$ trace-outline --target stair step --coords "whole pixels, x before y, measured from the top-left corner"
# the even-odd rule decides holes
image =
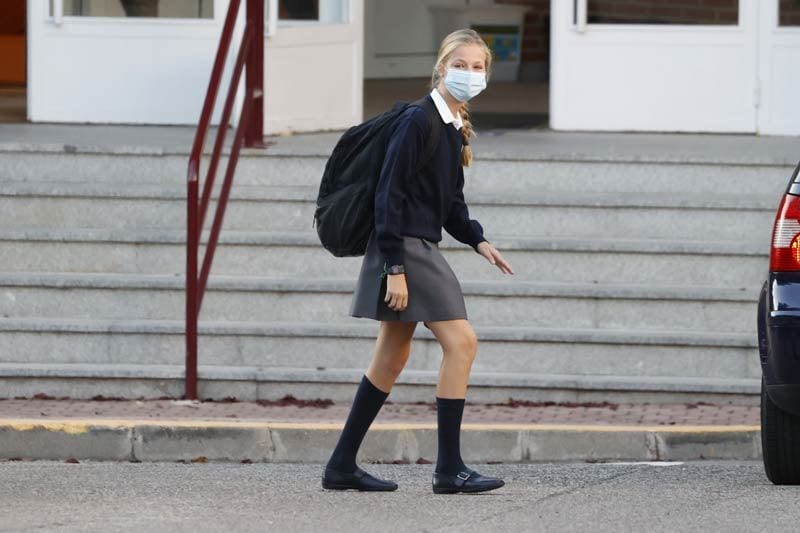
[[[614,192],[589,190],[565,192],[529,189],[523,193],[515,192],[510,193],[500,189],[479,189],[473,186],[465,186],[465,198],[471,203],[508,206],[562,207],[592,207],[702,209],[730,209],[775,211],[778,201],[773,195],[747,193],[737,194],[729,192],[693,193],[674,191],[667,195],[635,191]],[[19,198],[66,198],[140,200],[145,199],[186,201],[186,186],[148,183],[132,183],[118,184],[87,182],[42,181],[5,181],[0,184],[0,197]],[[317,199],[318,187],[306,185],[242,185],[231,188],[230,200],[260,201],[264,200],[313,202]],[[218,198],[218,186],[211,197]]]
[[[754,333],[753,309],[758,295],[756,290],[703,287],[669,287],[625,285],[462,280],[461,285],[466,301],[469,320],[476,325],[500,325],[521,324],[538,327],[572,326],[585,328],[676,329]],[[0,316],[20,318],[42,317],[128,319],[182,319],[185,313],[185,285],[183,276],[108,274],[34,273],[0,273]],[[311,321],[340,322],[352,321],[349,312],[355,280],[337,279],[249,278],[230,276],[215,276],[210,279],[201,317],[207,320]]]
[[[716,160],[670,160],[669,154],[649,158],[621,157],[564,157],[530,156],[526,154],[497,154],[483,150],[465,172],[466,185],[482,189],[523,192],[529,189],[568,192],[612,192],[711,193],[722,191],[740,191],[754,194],[779,196],[784,189],[796,162],[783,159],[738,158],[734,161]],[[27,150],[5,150],[0,146],[4,163],[0,169],[0,181],[57,181],[107,183],[124,185],[149,183],[185,187],[189,154],[171,152],[161,149],[133,149],[116,151],[64,150],[64,146],[55,146],[50,152],[44,147]],[[282,152],[274,146],[266,151],[244,152],[237,167],[234,187],[251,185],[318,186],[329,154],[333,147],[305,150],[300,147]],[[208,159],[204,158],[200,168],[208,169]]]
[[[490,159],[508,159],[532,161],[565,161],[629,163],[636,162],[657,163],[668,162],[716,165],[725,164],[752,165],[794,165],[797,159],[795,138],[788,136],[760,136],[698,133],[671,133],[557,132],[546,130],[515,130],[490,129],[478,131],[474,143],[477,151]],[[195,127],[179,127],[95,125],[78,125],[72,124],[35,126],[14,124],[0,130],[0,153],[50,153],[126,155],[180,155],[188,158]],[[267,136],[267,140],[275,142],[265,149],[242,149],[242,156],[260,156],[299,157],[329,154],[344,130]],[[228,154],[232,143],[229,137],[221,153]],[[203,154],[211,153],[212,143],[206,143]]]
[[[771,234],[776,198],[768,196],[671,195],[667,200],[654,194],[528,192],[521,194],[475,191],[465,191],[472,218],[480,220],[486,230],[512,228],[521,235],[534,234],[538,236],[578,236],[589,238],[635,235],[639,238],[689,239],[699,236],[706,240],[737,239],[768,242]],[[147,185],[118,187],[63,183],[53,184],[7,183],[0,185],[0,212],[6,213],[7,227],[117,228],[152,228],[165,229],[186,228],[186,193],[178,188]],[[225,230],[256,230],[263,229],[313,232],[312,225],[317,191],[311,187],[237,187],[226,212]]]
[[[750,302],[758,296],[758,289],[699,286],[685,286],[581,283],[524,281],[486,281],[462,280],[463,294],[491,296],[524,296],[627,299]],[[156,275],[100,273],[32,272],[0,272],[0,285],[8,287],[73,288],[106,289],[184,289],[184,275]],[[320,278],[309,278],[305,279],[260,277],[228,276],[211,274],[208,284],[208,290],[237,291],[313,292],[352,292],[355,281],[350,279]]]
[[[715,378],[600,376],[488,372],[472,370],[469,381],[468,402],[504,402],[510,400],[573,402],[590,402],[594,401],[671,403],[690,402],[731,403],[753,405],[758,402],[760,379],[723,379]],[[152,398],[168,395],[178,397],[184,393],[184,367],[180,365],[80,364],[16,364],[0,363],[0,388],[2,397],[31,396],[43,392],[55,397],[90,398],[96,395]],[[335,368],[313,369],[285,367],[198,365],[198,392],[202,399],[222,399],[233,396],[243,401],[263,399],[276,400],[290,394],[299,399],[330,399],[336,402],[351,402],[356,386],[364,372],[362,368]],[[391,392],[391,401],[398,402],[432,401],[438,377],[438,371],[407,369],[400,374]]]
[[[545,238],[487,235],[515,270],[514,280],[648,284],[657,280],[659,285],[703,285],[753,288],[761,285],[768,261],[768,243],[739,241],[678,241],[659,239]],[[4,271],[122,272],[156,274],[185,272],[185,233],[177,230],[105,229],[0,229],[0,256],[4,257]],[[313,232],[251,232],[223,230],[212,270],[221,275],[268,275],[272,277],[334,277],[357,279],[362,257],[336,258],[323,248]],[[440,248],[460,279],[493,280],[506,276],[471,248],[456,241],[444,232]]]
[[[750,334],[715,332],[573,328],[542,328],[518,326],[475,326],[480,342],[479,354],[472,367],[477,371],[524,372],[559,374],[699,377],[712,378],[753,378],[761,375],[755,336]],[[170,320],[36,319],[0,319],[0,336],[7,352],[4,361],[10,363],[84,363],[179,364],[184,358],[184,322]],[[355,368],[367,364],[373,352],[379,324],[369,319],[354,319],[352,324],[327,323],[200,321],[201,362],[232,366],[286,366],[286,362],[307,368],[347,366]],[[430,331],[419,325],[408,368],[435,370],[440,367],[441,349]]]

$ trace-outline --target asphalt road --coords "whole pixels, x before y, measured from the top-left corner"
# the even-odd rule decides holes
[[[325,491],[320,487],[321,464],[131,463],[93,462],[74,464],[46,461],[0,462],[0,531],[280,531],[438,531],[615,531],[626,530],[675,531],[796,531],[800,522],[800,487],[776,487],[766,479],[760,462],[716,461],[653,464],[597,463],[499,465],[470,465],[478,471],[505,478],[505,487],[481,494],[433,495],[430,489],[431,465],[361,465],[374,474],[395,479],[401,488],[391,493],[365,493],[354,491]]]

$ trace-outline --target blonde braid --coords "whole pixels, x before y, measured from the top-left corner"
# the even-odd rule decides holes
[[[470,166],[473,158],[473,154],[471,146],[469,144],[469,138],[475,135],[470,119],[470,110],[467,102],[464,102],[459,112],[462,120],[462,124],[461,132],[463,139],[463,147],[461,153],[461,162],[462,166]]]

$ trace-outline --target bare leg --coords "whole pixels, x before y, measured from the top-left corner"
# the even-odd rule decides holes
[[[405,366],[410,355],[412,343],[412,337],[418,322],[381,321],[379,334],[377,338],[372,361],[365,373],[371,382],[378,388],[385,392],[389,393],[397,378]]]
[[[443,350],[443,356],[436,393],[439,398],[465,398],[470,371],[477,352],[477,337],[470,323],[464,319],[428,322],[424,323],[430,328]]]

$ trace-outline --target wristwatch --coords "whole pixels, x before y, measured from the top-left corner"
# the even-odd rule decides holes
[[[404,265],[400,264],[401,265],[393,265],[388,268],[387,272],[389,275],[396,274],[404,274],[405,272]]]

